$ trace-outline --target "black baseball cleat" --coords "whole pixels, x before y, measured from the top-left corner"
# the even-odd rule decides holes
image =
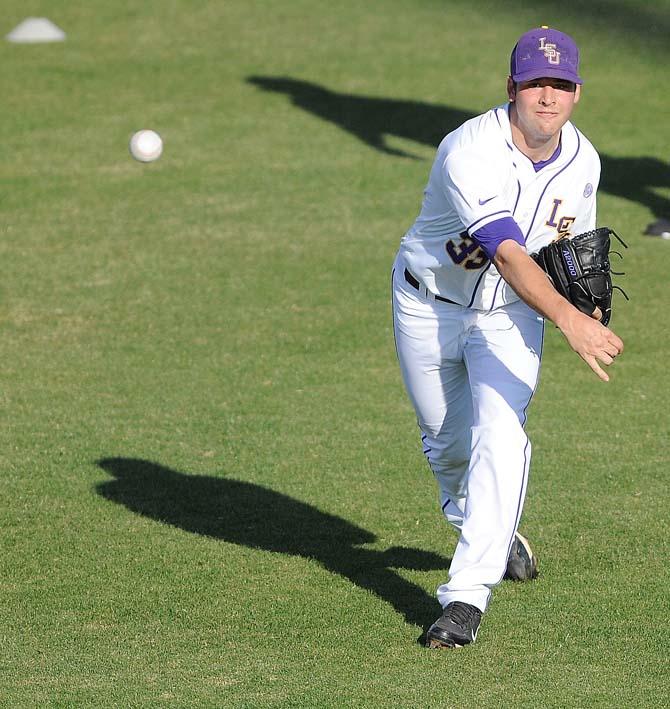
[[[516,531],[514,540],[512,544],[508,558],[506,570],[504,577],[506,579],[517,581],[526,581],[534,579],[538,576],[538,563],[527,539]]]
[[[470,604],[456,601],[448,604],[440,618],[427,630],[425,646],[432,649],[451,648],[459,648],[475,641],[478,629],[481,621],[482,613],[478,608]]]

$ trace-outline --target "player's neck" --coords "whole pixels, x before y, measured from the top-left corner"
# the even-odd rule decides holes
[[[535,147],[530,146],[526,143],[514,140],[516,147],[527,157],[534,163],[544,162],[550,159],[556,151],[560,141],[560,134],[557,136],[553,136],[550,140]]]

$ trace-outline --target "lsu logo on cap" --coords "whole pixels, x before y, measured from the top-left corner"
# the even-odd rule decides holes
[[[546,26],[530,30],[522,35],[512,51],[510,58],[510,75],[514,82],[518,83],[544,77],[557,78],[577,84],[583,84],[582,80],[578,73],[579,59],[579,51],[573,39],[568,35]]]
[[[549,64],[560,65],[560,52],[556,48],[556,43],[545,43],[546,37],[542,37],[539,44],[538,49],[544,52],[544,55],[547,59]]]

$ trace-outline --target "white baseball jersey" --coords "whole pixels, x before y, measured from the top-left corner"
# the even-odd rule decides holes
[[[596,227],[596,195],[600,174],[600,160],[594,147],[572,123],[568,122],[562,127],[559,156],[537,171],[530,159],[518,150],[513,142],[508,112],[510,105],[504,104],[470,120],[445,137],[439,146],[426,188],[420,214],[402,240],[399,253],[406,267],[417,280],[432,293],[477,310],[489,310],[519,299],[514,291],[501,277],[482,249],[471,237],[477,230],[501,218],[512,217],[520,227],[528,252],[532,253],[559,236],[581,233]]]

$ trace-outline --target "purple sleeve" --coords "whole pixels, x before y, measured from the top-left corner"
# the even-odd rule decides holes
[[[473,240],[477,242],[490,260],[492,260],[500,243],[508,239],[514,240],[525,247],[525,241],[522,233],[516,221],[511,217],[504,217],[491,222],[470,234]]]

